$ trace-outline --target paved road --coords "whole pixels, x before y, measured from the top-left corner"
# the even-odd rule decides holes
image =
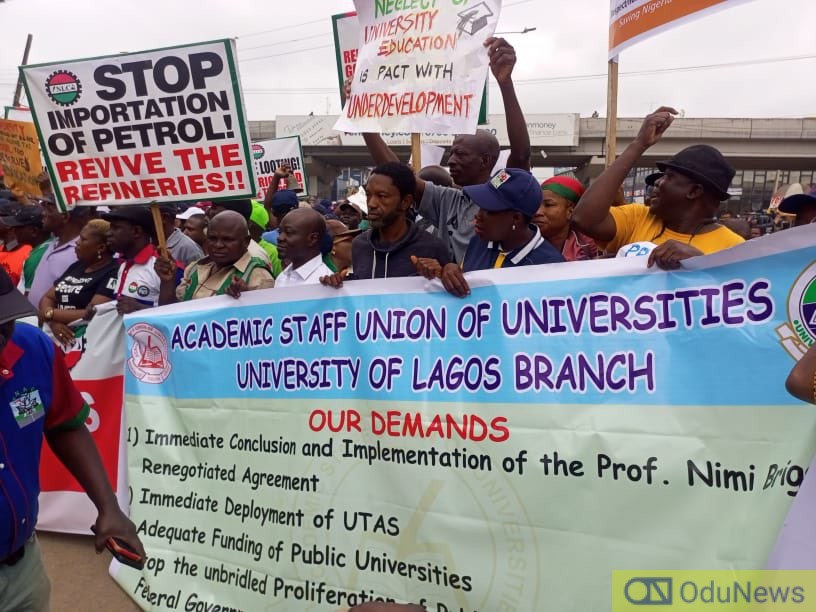
[[[134,612],[140,610],[112,579],[107,570],[111,557],[107,552],[97,555],[90,536],[81,536],[41,532],[39,535],[45,563],[52,585],[51,612]]]

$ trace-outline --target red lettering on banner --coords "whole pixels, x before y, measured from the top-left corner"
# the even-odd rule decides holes
[[[494,442],[503,442],[508,440],[510,436],[506,417],[494,417],[489,423],[477,415],[467,415],[438,414],[428,419],[428,415],[421,413],[410,413],[393,410],[383,413],[373,410],[371,414],[371,432],[379,436],[424,438],[459,439],[479,442],[488,439]]]
[[[57,162],[55,166],[60,182],[81,181],[92,179],[132,176],[139,176],[145,174],[159,174],[167,172],[160,152],[142,153],[118,155],[99,158],[86,158],[78,160],[66,160]]]
[[[189,171],[195,169],[201,169],[236,166],[242,166],[242,162],[238,143],[216,146],[177,149],[172,152],[181,162],[182,166],[185,171]]]
[[[473,94],[466,94],[444,93],[432,91],[419,91],[400,93],[366,93],[359,95],[352,95],[346,111],[349,118],[364,117],[372,118],[415,115],[436,116],[443,115],[455,117],[468,117],[476,107],[471,105]]]
[[[355,431],[360,432],[362,431],[360,426],[361,416],[359,412],[353,409],[335,411],[329,410],[315,409],[310,413],[308,423],[310,429],[314,432],[320,432],[327,429],[334,433]]]
[[[194,174],[176,177],[163,177],[105,182],[84,182],[80,185],[68,185],[63,188],[66,204],[71,205],[83,202],[103,202],[107,201],[140,198],[157,198],[175,196],[198,195],[245,189],[244,176],[241,171],[227,171],[223,173]]]

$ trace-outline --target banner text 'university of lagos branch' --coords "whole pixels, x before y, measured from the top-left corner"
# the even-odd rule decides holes
[[[129,341],[126,396],[133,517],[152,559],[143,574],[122,568],[116,577],[141,606],[167,610],[215,604],[243,609],[334,610],[377,598],[426,603],[429,610],[608,610],[613,570],[652,568],[762,568],[812,454],[816,414],[784,393],[784,380],[796,357],[814,340],[816,301],[816,270],[807,233],[795,230],[689,263],[690,269],[675,273],[645,270],[645,261],[628,260],[562,264],[471,275],[472,295],[460,301],[419,279],[348,283],[339,293],[320,287],[250,293],[237,304],[224,296],[127,317]]]

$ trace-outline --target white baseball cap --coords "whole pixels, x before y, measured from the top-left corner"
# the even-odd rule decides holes
[[[205,215],[205,211],[199,207],[193,206],[183,212],[176,215],[176,218],[182,220],[186,220],[193,216],[198,215]]]

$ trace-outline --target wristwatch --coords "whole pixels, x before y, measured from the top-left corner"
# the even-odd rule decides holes
[[[51,321],[53,317],[54,309],[52,308],[48,308],[50,309],[47,309],[44,315],[44,320],[49,322]]]

